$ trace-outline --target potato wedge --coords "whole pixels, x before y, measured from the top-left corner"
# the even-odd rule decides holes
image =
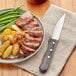
[[[11,43],[14,43],[14,39],[12,35],[7,35],[9,41],[11,41]]]
[[[18,32],[19,32],[23,31],[16,25],[12,25],[12,27],[11,25],[12,29]]]
[[[20,46],[19,47],[19,43],[15,43],[14,45],[13,43],[13,48],[12,52],[15,57],[17,54],[18,54]]]
[[[9,29],[5,29],[0,35],[0,39],[1,41],[4,37],[4,35],[10,35],[14,36],[16,33],[16,31],[13,31]]]
[[[2,40],[3,36],[6,35],[10,35],[11,34],[11,30],[9,29],[5,29],[0,35],[0,40]]]
[[[6,49],[10,44],[10,41],[5,41],[0,47],[0,56],[3,54]]]
[[[8,56],[10,56],[12,52],[12,45],[10,45],[5,51],[2,56],[4,58],[8,58]]]
[[[12,43],[14,43],[15,42],[13,36],[11,35],[4,35],[2,41],[3,42],[8,40]]]
[[[7,35],[11,34],[11,30],[8,28],[9,29],[5,29],[2,34],[4,35],[7,34]]]

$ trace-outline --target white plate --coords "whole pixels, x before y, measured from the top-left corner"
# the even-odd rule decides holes
[[[37,54],[37,53],[40,49],[44,41],[44,37],[45,35],[44,30],[42,24],[40,20],[36,15],[35,17],[37,20],[39,24],[42,28],[43,32],[43,38],[41,43],[39,47],[35,52],[24,58],[21,58],[13,60],[8,60],[0,59],[0,63],[16,63],[24,61],[30,58],[36,54]],[[12,9],[15,9],[13,8],[7,8],[9,9],[4,9],[0,10],[1,11]],[[0,44],[1,44],[1,43],[0,42]]]

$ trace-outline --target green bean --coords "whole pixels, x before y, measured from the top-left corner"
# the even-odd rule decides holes
[[[3,10],[5,11],[0,11],[0,32],[12,25],[16,23],[14,22],[18,19],[17,18],[21,16],[21,13],[22,15],[25,11],[21,9],[19,8],[21,7],[18,7],[14,9]]]
[[[8,20],[0,22],[0,26],[1,26],[10,22],[14,20],[15,19],[12,19]]]
[[[0,19],[0,22],[6,20],[13,18],[17,18],[21,16],[19,15],[16,15],[12,16],[7,16],[3,18]]]
[[[4,26],[6,24],[1,24],[0,27]]]
[[[6,13],[14,11],[18,11],[20,8],[19,6],[18,8],[12,9],[7,10],[0,12],[0,15],[2,15]]]
[[[23,14],[23,11],[19,12],[10,12],[6,14],[0,16],[0,18],[2,18],[8,16],[15,15],[19,15]]]
[[[19,14],[24,14],[22,13],[27,12],[21,9],[20,9],[18,10]]]
[[[13,21],[9,23],[5,26],[0,27],[0,32],[12,25],[15,24],[16,19],[14,20]]]
[[[20,13],[16,12],[11,12],[7,13],[3,15],[0,16],[0,18],[5,17],[11,15],[18,15]]]

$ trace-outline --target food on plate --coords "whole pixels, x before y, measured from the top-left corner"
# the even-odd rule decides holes
[[[1,12],[0,13],[1,17],[0,22],[1,20],[0,25],[0,32],[2,32],[0,35],[0,39],[2,43],[2,45],[0,47],[0,55],[2,59],[8,59],[10,58],[11,60],[21,58],[27,57],[29,55],[35,52],[40,45],[42,41],[43,36],[43,32],[42,28],[33,14],[32,15],[29,11],[25,11],[25,12],[18,7],[18,8],[5,11]],[[11,57],[12,56],[14,57]]]
[[[2,56],[2,55],[6,49],[10,44],[10,41],[5,41],[0,47],[0,56]]]
[[[12,45],[10,45],[4,52],[2,56],[3,58],[7,58],[9,55],[10,57],[10,55],[12,52]]]
[[[2,39],[2,42],[4,42],[8,40],[12,43],[15,43],[15,41],[12,35],[4,35]]]
[[[19,43],[15,43],[14,45],[13,43],[13,48],[12,52],[15,57],[17,54],[18,54],[20,46]]]
[[[7,35],[11,33],[11,30],[9,29],[5,29],[0,35],[0,39],[2,39],[4,35],[6,35],[7,33]]]
[[[16,22],[17,25],[24,30],[27,30],[27,32],[20,33],[15,35],[16,37],[16,41],[17,39],[20,44],[21,48],[21,50],[22,52],[20,53],[24,52],[22,53],[27,52],[34,52],[39,46],[41,42],[43,34],[42,28],[40,27],[36,19],[32,17],[33,16],[29,13],[31,12],[28,12],[24,13],[21,17],[20,16]],[[25,55],[26,55],[26,54],[25,53]]]
[[[5,29],[0,35],[0,40],[3,39],[5,35],[10,35],[14,36],[16,33],[16,31],[14,31],[8,28],[9,29]]]
[[[19,32],[23,31],[16,25],[12,25],[11,28],[16,31]]]
[[[16,33],[16,31],[12,31],[11,34],[13,37]]]
[[[11,29],[6,29],[1,33],[0,37],[0,41],[1,39],[3,43],[4,42],[8,40],[12,43],[14,43],[15,42],[14,37],[14,36],[16,33],[16,31],[12,31]]]
[[[12,21],[6,25],[4,27],[4,25],[0,27],[0,32],[1,32],[5,29],[9,27],[14,24],[15,24],[15,21],[17,20],[14,20]]]
[[[15,24],[15,22],[21,15],[22,14],[26,11],[22,10],[19,6],[18,8],[7,10],[0,12],[0,32],[1,32],[5,29],[9,27],[14,24]]]

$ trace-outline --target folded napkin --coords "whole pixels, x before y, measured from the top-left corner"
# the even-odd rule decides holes
[[[45,29],[45,40],[43,45],[39,52],[34,56],[26,61],[20,63],[14,64],[14,65],[26,70],[38,76],[58,76],[65,64],[72,51],[76,44],[76,14],[66,10],[57,6],[53,5],[47,10],[47,11],[42,20],[44,29]],[[39,71],[39,67],[42,60],[42,58],[47,48],[48,44],[48,40],[51,36],[56,23],[57,23],[57,22],[61,17],[64,13],[66,13],[66,17],[65,21],[60,37],[60,39],[56,48],[55,53],[52,59],[52,61],[48,70],[45,74],[44,74]]]

